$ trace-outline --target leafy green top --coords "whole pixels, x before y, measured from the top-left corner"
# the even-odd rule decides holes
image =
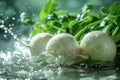
[[[119,6],[120,8],[120,2],[117,2],[110,6],[110,8],[108,9],[104,7],[102,7],[99,11],[99,13],[96,13],[91,10],[93,10],[93,6],[91,4],[87,4],[82,8],[82,12],[80,13],[76,12],[72,13],[66,10],[57,11],[56,9],[58,5],[56,1],[54,0],[49,0],[45,5],[41,11],[40,12],[40,22],[37,22],[32,20],[32,23],[33,21],[35,26],[36,26],[34,30],[31,31],[32,35],[43,32],[47,32],[52,34],[56,34],[64,32],[67,33],[71,34],[80,42],[82,37],[88,32],[96,30],[98,30],[102,31],[106,33],[113,38],[113,39],[116,43],[118,49],[120,48],[120,15],[120,11]],[[27,24],[28,25],[30,24],[31,26],[31,21],[28,21]],[[120,51],[118,50],[117,55],[120,55]]]

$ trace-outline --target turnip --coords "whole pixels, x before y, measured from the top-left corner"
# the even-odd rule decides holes
[[[46,45],[49,40],[52,36],[51,34],[47,33],[40,33],[33,36],[30,41],[29,44],[26,44],[21,41],[17,36],[18,35],[16,35],[9,29],[3,25],[0,25],[0,28],[4,29],[6,31],[12,35],[15,40],[16,40],[21,44],[26,47],[30,49],[31,55],[36,56],[37,56],[44,51],[45,51]]]
[[[101,31],[94,31],[87,33],[83,38],[81,41],[80,45],[81,51],[81,53],[87,54],[90,58],[91,60],[95,60],[108,61],[113,61],[115,57],[116,53],[116,45],[112,38],[108,35],[105,33]]]
[[[34,56],[38,56],[41,52],[45,51],[45,46],[46,48],[47,43],[52,36],[51,34],[47,33],[41,33],[37,34],[34,36],[33,37],[30,41],[29,46],[30,51],[33,57]]]
[[[50,54],[55,57],[59,60],[61,64],[65,63],[66,64],[70,64],[76,61],[78,56],[80,52],[79,45],[76,40],[72,35],[65,33],[62,33],[58,34],[52,37],[48,42],[46,46],[46,52],[47,50],[49,55]]]

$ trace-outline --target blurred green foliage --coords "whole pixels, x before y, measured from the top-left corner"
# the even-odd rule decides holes
[[[24,11],[25,12],[27,12],[32,15],[32,14],[36,14],[34,16],[34,19],[35,17],[37,20],[38,16],[37,15],[42,8],[44,4],[45,4],[47,0],[28,0],[30,1],[26,0],[1,0],[0,3],[0,16],[3,15],[1,16],[5,19],[7,17],[15,16],[18,17],[20,13]],[[98,11],[96,10],[102,6],[109,7],[113,2],[118,1],[120,0],[56,0],[59,4],[59,5],[58,9],[67,10],[71,12],[77,11],[80,12],[81,10],[81,8],[84,4],[89,3],[90,3],[94,6],[95,6],[94,10],[96,11]]]
[[[20,14],[23,12],[27,12],[32,18],[33,20],[38,21],[39,21],[39,15],[38,15],[41,10],[42,9],[44,5],[48,0],[28,0],[30,1],[26,0],[0,0],[0,21],[3,20],[4,20],[6,26],[9,27],[14,27],[14,29],[18,29],[19,30],[18,28],[15,28],[16,26],[21,25],[19,18],[20,18]],[[91,3],[94,7],[95,6],[93,11],[96,11],[97,12],[101,6],[109,7],[113,2],[120,1],[118,0],[56,0],[58,4],[57,10],[67,10],[61,13],[60,14],[68,13],[66,11],[73,12],[81,12],[81,7],[83,7],[83,5],[87,3]],[[0,28],[0,32],[3,33],[3,32]],[[57,23],[56,21],[55,23]]]

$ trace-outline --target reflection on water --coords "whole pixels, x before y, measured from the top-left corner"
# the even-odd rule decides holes
[[[64,66],[60,66],[53,64],[46,66],[40,66],[40,63],[38,62],[33,61],[28,53],[29,53],[29,50],[23,47],[19,48],[20,49],[16,48],[16,51],[10,51],[12,52],[8,51],[7,53],[1,52],[0,53],[0,80],[118,80],[120,79],[119,74],[120,72],[116,70],[98,70],[100,71],[81,69],[78,65],[78,67],[69,66],[65,65]]]
[[[18,41],[13,43],[15,48],[15,50],[13,50],[5,52],[0,51],[0,80],[118,80],[120,79],[119,75],[120,71],[118,70],[108,69],[110,70],[88,70],[87,68],[83,68],[79,66],[75,66],[63,65],[50,64],[46,66],[40,66],[41,62],[37,60],[37,61],[35,60],[36,58],[31,57],[29,49],[27,48],[25,44],[21,42],[19,38],[16,37],[18,36],[14,34],[11,30],[7,28],[3,25],[1,25],[0,28],[4,29],[6,32],[7,33],[11,34],[15,40],[17,40]]]

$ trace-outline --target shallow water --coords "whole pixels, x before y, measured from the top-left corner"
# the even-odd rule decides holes
[[[91,70],[80,68],[80,66],[75,67],[75,66],[62,65],[50,64],[47,66],[40,66],[40,62],[33,61],[33,60],[30,56],[29,51],[28,49],[22,46],[21,48],[16,42],[15,47],[16,45],[16,50],[12,51],[8,51],[7,53],[1,51],[0,54],[0,80],[118,80],[120,79],[119,75],[120,71],[118,70],[108,69],[110,70]]]
[[[41,66],[41,60],[39,60],[39,57],[31,57],[29,49],[26,47],[25,46],[21,41],[25,41],[23,40],[20,41],[20,40],[12,31],[4,26],[1,26],[1,28],[2,28],[12,35],[15,40],[17,40],[17,42],[15,41],[13,41],[11,46],[15,47],[14,48],[14,50],[8,50],[5,52],[1,51],[0,54],[0,80],[118,80],[120,79],[119,75],[120,71],[118,70],[113,69],[101,70],[101,69],[99,70],[89,69],[84,65],[71,66],[67,65],[49,64],[45,66]],[[7,45],[9,45],[8,43]],[[26,38],[25,39],[26,41]],[[10,42],[11,44],[11,41]],[[85,67],[82,67],[83,66]]]

